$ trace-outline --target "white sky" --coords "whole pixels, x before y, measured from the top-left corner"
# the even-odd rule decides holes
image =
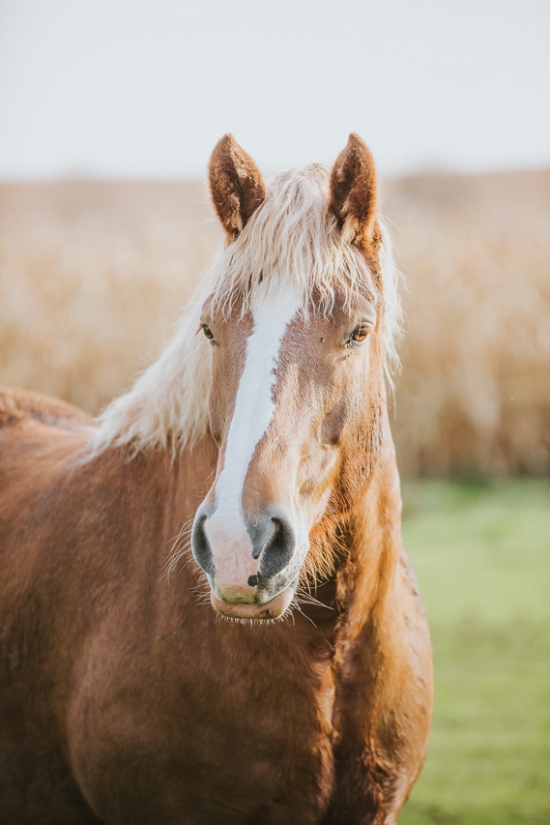
[[[212,146],[229,130],[267,172],[313,161],[331,163],[354,129],[370,144],[382,173],[395,174],[426,169],[479,170],[550,165],[550,0],[0,0],[0,177],[52,177],[70,174],[128,177],[202,177]]]

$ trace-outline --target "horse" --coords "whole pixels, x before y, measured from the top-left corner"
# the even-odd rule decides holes
[[[377,179],[372,155],[360,137],[353,133],[330,172],[318,165],[281,174],[267,187],[254,161],[229,134],[215,146],[208,169],[212,201],[226,236],[226,246],[201,280],[162,356],[96,419],[63,402],[20,390],[4,390],[0,405],[0,824],[127,825],[345,825],[395,823],[425,759],[432,707],[431,647],[424,607],[402,543],[400,485],[388,413],[388,393],[402,323],[397,278],[388,233],[378,213]]]

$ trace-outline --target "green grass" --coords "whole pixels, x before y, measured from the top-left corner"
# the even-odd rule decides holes
[[[399,820],[400,825],[507,825],[550,825],[550,481],[519,480],[488,485],[466,485],[424,481],[404,484],[404,536],[426,604],[434,648],[436,688],[435,710],[428,757],[422,773]]]

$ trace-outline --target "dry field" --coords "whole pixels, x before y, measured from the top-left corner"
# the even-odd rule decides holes
[[[466,177],[429,175],[390,181],[383,186],[383,205],[390,222],[409,290],[402,294],[410,327],[402,347],[403,372],[398,378],[394,428],[403,475],[503,475],[517,473],[546,474],[550,469],[550,171]],[[0,383],[30,388],[60,397],[94,412],[129,385],[133,377],[159,353],[198,277],[222,241],[203,186],[190,183],[128,183],[67,181],[41,184],[0,183]]]

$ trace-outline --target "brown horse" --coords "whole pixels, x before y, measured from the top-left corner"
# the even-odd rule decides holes
[[[279,176],[267,192],[257,167],[229,135],[221,140],[211,157],[210,180],[213,203],[229,240],[224,253],[205,277],[175,336],[158,361],[96,421],[65,404],[22,392],[4,392],[0,409],[0,823],[149,825],[394,823],[425,758],[432,703],[431,649],[423,606],[402,544],[400,487],[386,404],[387,369],[395,354],[400,312],[389,241],[377,215],[376,177],[372,158],[361,138],[351,135],[330,176],[318,165]]]

